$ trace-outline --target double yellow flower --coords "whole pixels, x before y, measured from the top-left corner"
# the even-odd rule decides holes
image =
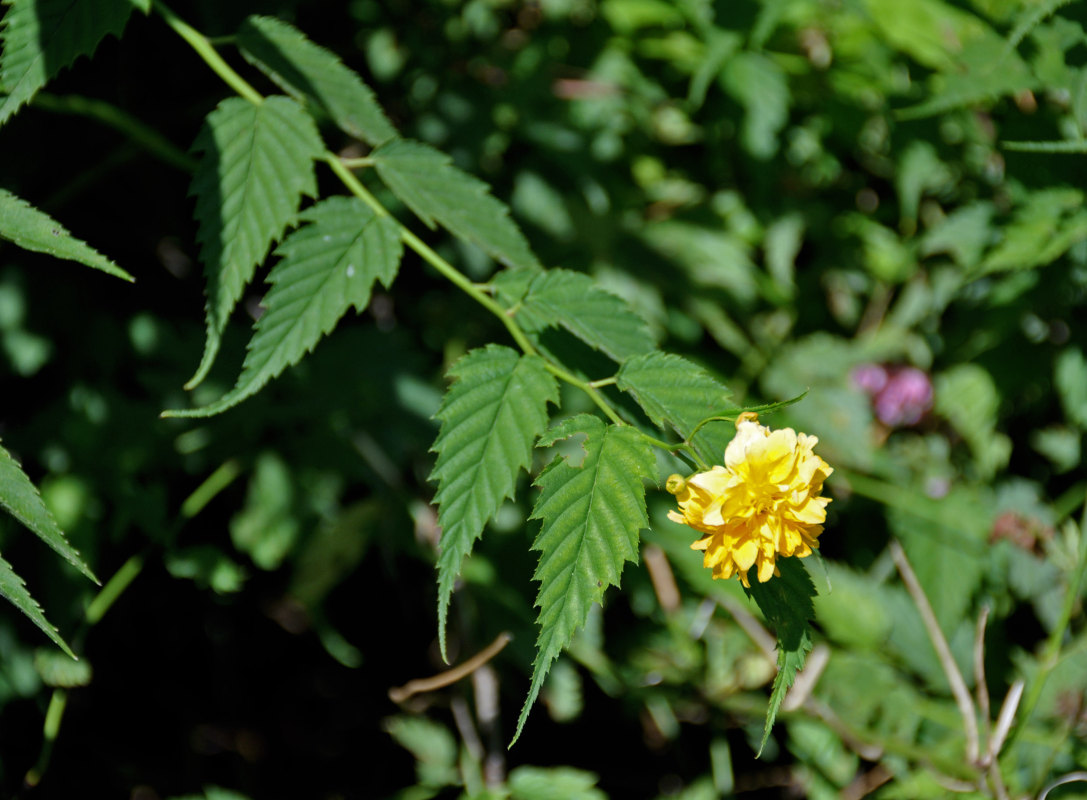
[[[808,556],[817,547],[830,498],[820,496],[824,481],[834,470],[812,451],[819,439],[787,428],[773,431],[758,423],[758,415],[747,411],[736,420],[737,434],[725,450],[724,464],[685,479],[678,475],[669,476],[666,489],[677,497],[679,512],[669,511],[669,517],[703,534],[691,547],[704,552],[704,566],[713,569],[713,578],[727,579],[736,574],[745,586],[749,586],[748,570],[755,565],[758,582],[764,582],[779,573],[775,563],[778,556]]]

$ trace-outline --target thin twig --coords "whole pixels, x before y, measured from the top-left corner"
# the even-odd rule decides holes
[[[912,599],[917,607],[929,637],[933,644],[962,717],[966,742],[966,753],[969,763],[976,765],[979,753],[978,728],[975,706],[959,669],[952,655],[932,609],[900,543],[892,538],[890,545],[890,551],[900,574]]]
[[[1043,791],[1038,796],[1037,800],[1046,800],[1047,795],[1055,788],[1068,783],[1077,782],[1087,782],[1087,771],[1076,771],[1068,774],[1054,781],[1045,787]]]
[[[976,626],[974,652],[974,665],[976,685],[975,690],[983,728],[982,735],[985,741],[991,745],[991,739],[990,702],[986,678],[984,659],[985,633],[990,607],[986,604],[981,610]],[[987,761],[980,766],[988,766]]]
[[[513,638],[508,632],[503,632],[486,648],[460,665],[431,677],[412,680],[400,687],[392,687],[388,692],[390,699],[399,704],[418,693],[433,691],[456,682],[478,669],[500,652]]]
[[[1002,705],[992,737],[988,743],[987,759],[995,761],[1002,749],[1016,714],[1025,686],[1025,681],[1019,679],[1013,683],[1008,692]]]
[[[680,605],[680,594],[671,568],[666,555],[659,546],[650,544],[643,549],[643,559],[650,577],[654,590],[661,608],[668,613],[674,612]]]

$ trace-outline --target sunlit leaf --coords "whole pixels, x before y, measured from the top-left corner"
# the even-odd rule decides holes
[[[538,269],[540,265],[516,223],[510,218],[507,206],[492,196],[486,184],[454,166],[449,156],[422,143],[406,140],[396,140],[381,147],[372,155],[378,174],[395,195],[429,226],[439,223],[455,235],[475,243],[489,255],[507,266]]]
[[[440,484],[434,500],[438,507],[441,534],[439,562],[439,638],[444,658],[447,611],[456,576],[484,528],[506,498],[512,496],[519,471],[530,467],[534,442],[547,426],[547,404],[558,402],[557,384],[538,356],[520,356],[510,348],[494,345],[471,351],[450,369],[453,381],[436,416],[443,425],[432,449],[439,455],[429,479]]]
[[[494,282],[501,303],[510,309],[510,313],[528,333],[538,333],[549,327],[561,327],[592,347],[619,361],[654,349],[655,342],[645,322],[626,301],[600,288],[590,276],[568,270],[552,269],[541,272],[521,270],[507,271],[495,276]]]
[[[313,161],[324,149],[312,118],[292,99],[276,95],[257,105],[236,97],[224,100],[207,118],[193,146],[202,156],[190,190],[196,197],[197,236],[208,281],[207,294],[207,338],[204,355],[196,374],[187,385],[190,389],[204,379],[218,351],[221,334],[229,316],[271,246],[294,220],[303,195],[316,195]]]
[[[371,90],[354,71],[345,66],[335,54],[312,42],[301,32],[289,24],[271,17],[249,16],[238,31],[238,43],[245,57],[265,72],[283,89],[300,101],[314,104],[325,113],[345,132],[372,145],[379,145],[396,137],[397,133],[376,101]]]
[[[605,425],[598,417],[582,415],[564,420],[541,438],[540,447],[576,436],[585,436],[583,461],[576,467],[559,455],[541,473],[534,483],[542,489],[531,516],[542,521],[541,530],[532,547],[542,554],[534,576],[541,583],[537,600],[540,630],[529,695],[519,717],[514,742],[519,735],[552,663],[587,618],[591,604],[600,602],[608,586],[618,585],[624,562],[637,560],[639,531],[648,525],[643,484],[655,478],[656,464],[653,450],[638,431],[628,426]]]
[[[0,189],[0,238],[9,240],[24,249],[48,254],[58,258],[75,261],[129,281],[134,280],[131,275],[82,241],[74,237],[62,226],[46,214],[5,190]]]
[[[617,374],[617,384],[620,389],[630,393],[653,422],[661,427],[670,426],[686,440],[699,424],[711,417],[724,414],[729,408],[729,390],[704,369],[677,355],[658,352],[653,352],[627,360]],[[701,456],[709,463],[720,463],[726,446],[735,431],[734,425],[727,421],[708,423],[695,436],[693,444]]]
[[[8,452],[0,445],[0,505],[21,523],[35,533],[39,538],[91,580],[98,581],[93,573],[80,557],[78,552],[70,545],[42,500],[37,489]]]
[[[289,366],[297,363],[329,333],[351,306],[359,313],[368,306],[375,281],[391,287],[399,265],[402,249],[398,227],[387,217],[378,217],[362,202],[354,198],[332,197],[306,210],[299,218],[308,224],[291,234],[275,252],[283,259],[272,269],[268,278],[271,288],[264,299],[265,312],[257,322],[242,370],[233,389],[219,400],[202,408],[164,412],[164,416],[203,417],[223,412],[250,397]]]

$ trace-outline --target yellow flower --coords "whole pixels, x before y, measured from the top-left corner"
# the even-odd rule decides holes
[[[816,549],[830,498],[820,496],[824,480],[834,470],[812,451],[819,439],[787,428],[773,431],[758,423],[758,415],[746,411],[736,420],[737,433],[725,451],[724,464],[686,479],[674,474],[668,479],[667,488],[679,502],[679,512],[669,511],[669,517],[702,533],[701,538],[692,544],[692,549],[704,551],[704,566],[712,568],[714,578],[727,579],[735,575],[748,587],[748,569],[757,564],[757,580],[763,583],[779,573],[775,563],[778,556],[806,556]]]

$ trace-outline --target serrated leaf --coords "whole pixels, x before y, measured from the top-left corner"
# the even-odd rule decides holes
[[[637,560],[639,531],[648,526],[643,483],[655,480],[656,464],[653,449],[636,429],[626,426],[607,425],[595,416],[581,415],[564,420],[541,438],[538,446],[547,447],[562,439],[583,435],[585,455],[580,466],[573,466],[560,455],[543,470],[534,483],[542,489],[531,516],[543,522],[532,548],[542,555],[533,577],[541,583],[537,599],[540,629],[530,691],[518,720],[514,743],[519,736],[552,662],[584,623],[594,602],[600,602],[608,586],[618,585],[624,562]]]
[[[74,237],[61,225],[46,214],[5,190],[0,189],[0,238],[6,239],[27,250],[45,253],[58,258],[75,261],[129,281],[134,281],[132,276],[82,241]]]
[[[646,323],[623,299],[600,288],[590,276],[564,269],[542,271],[514,270],[497,274],[493,282],[500,300],[527,333],[538,333],[547,327],[562,327],[592,347],[601,351],[620,362],[632,356],[654,350],[655,342]]]
[[[756,602],[767,621],[774,629],[777,640],[777,675],[774,680],[759,753],[765,745],[781,704],[812,647],[810,622],[814,617],[813,597],[817,594],[810,577],[798,558],[783,558],[776,561],[780,575],[764,583],[753,581],[746,591]]]
[[[491,195],[486,184],[454,166],[449,156],[419,142],[408,140],[397,140],[384,145],[372,154],[378,174],[391,191],[431,228],[438,223],[457,236],[475,243],[495,259],[511,267],[539,269],[540,265],[516,223],[510,218],[508,207]]]
[[[42,500],[37,489],[8,452],[0,445],[0,505],[53,549],[91,580],[98,582],[94,574],[67,540]]]
[[[59,635],[56,629],[47,621],[40,607],[30,594],[23,581],[6,561],[0,558],[0,595],[7,599],[21,611],[70,657],[77,658],[72,651]]]
[[[273,242],[279,239],[298,212],[302,195],[317,195],[313,162],[324,150],[313,120],[293,99],[275,95],[256,105],[237,97],[224,100],[207,118],[192,149],[203,154],[190,191],[196,196],[197,239],[201,242],[201,257],[208,280],[207,297],[207,340],[201,364],[186,388],[192,388],[205,377],[218,350],[220,336],[230,314]]]
[[[109,33],[119,37],[135,5],[146,12],[148,3],[134,0],[5,0],[8,7],[0,37],[0,87],[7,95],[0,98],[0,126],[52,78],[82,55],[91,55],[101,40]]]
[[[167,417],[205,417],[223,412],[258,392],[266,384],[313,349],[322,338],[329,333],[352,305],[358,313],[367,308],[375,280],[390,288],[396,275],[403,249],[397,224],[388,217],[379,217],[358,198],[332,197],[301,213],[301,220],[311,223],[292,233],[275,252],[283,258],[267,276],[272,287],[264,299],[265,313],[258,319],[243,367],[234,388],[216,402],[201,408],[163,412]]]
[[[271,17],[250,16],[242,24],[238,32],[238,44],[245,58],[263,71],[284,90],[300,101],[315,105],[327,114],[341,130],[372,145],[377,146],[397,137],[397,133],[376,101],[370,88],[332,52],[312,42],[300,31],[286,23]]]
[[[444,659],[446,616],[455,578],[484,528],[506,498],[513,496],[517,474],[531,465],[533,444],[547,426],[547,403],[558,403],[558,386],[538,356],[520,356],[510,348],[494,345],[471,351],[449,369],[453,380],[436,415],[442,426],[432,449],[439,455],[429,479],[440,484],[434,500],[439,510],[439,523],[442,530],[439,562],[439,639]]]
[[[653,352],[632,358],[623,364],[617,375],[618,388],[631,394],[652,421],[662,428],[667,422],[685,441],[700,423],[710,417],[720,415],[729,410],[729,390],[702,368],[677,355],[660,352]],[[695,436],[692,444],[703,459],[711,463],[720,463],[726,446],[735,431],[732,424],[715,422],[703,426]]]

